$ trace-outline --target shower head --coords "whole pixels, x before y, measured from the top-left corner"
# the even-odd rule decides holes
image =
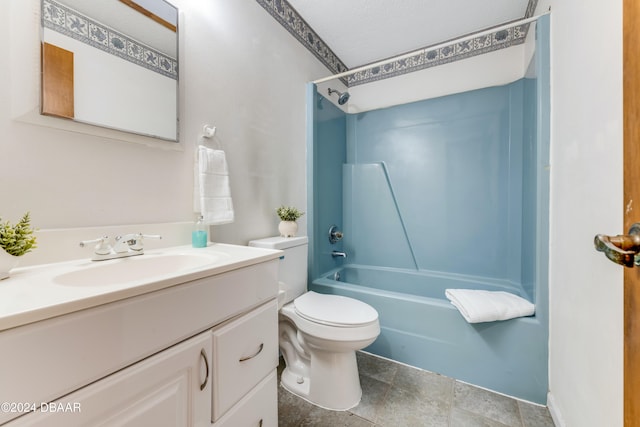
[[[345,104],[349,99],[350,95],[348,92],[340,92],[340,91],[329,88],[328,90],[328,94],[330,95],[334,92],[338,94],[339,98],[338,99],[338,104],[341,105]]]

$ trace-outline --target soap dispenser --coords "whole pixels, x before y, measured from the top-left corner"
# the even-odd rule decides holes
[[[194,225],[192,233],[192,246],[195,248],[203,248],[207,246],[208,236],[208,231],[207,233],[208,226],[204,223],[204,219],[202,215],[200,215]]]

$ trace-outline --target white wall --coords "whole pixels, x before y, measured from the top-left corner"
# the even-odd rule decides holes
[[[552,81],[551,202],[550,295],[550,408],[559,426],[580,427],[622,426],[623,376],[622,267],[613,264],[593,248],[593,238],[596,233],[622,234],[622,0],[614,0],[606,2],[575,0],[553,0],[551,21]]]
[[[253,0],[218,0],[214,2],[175,0],[182,13],[180,57],[180,130],[182,150],[165,150],[112,139],[40,126],[12,119],[14,104],[32,103],[38,92],[23,86],[25,81],[37,82],[38,69],[26,69],[16,66],[0,67],[0,192],[0,218],[17,221],[26,210],[31,211],[33,223],[42,230],[87,227],[86,238],[96,237],[94,227],[116,225],[192,222],[192,178],[193,148],[205,122],[217,126],[219,141],[227,153],[236,217],[234,224],[211,227],[214,241],[243,244],[252,238],[278,234],[275,208],[281,204],[293,204],[302,208],[306,205],[305,176],[305,83],[328,74],[327,69]],[[0,16],[21,16],[21,20],[8,20],[0,29],[2,57],[37,63],[39,56],[39,19],[32,9],[37,0],[0,0]],[[59,251],[65,249],[52,242],[48,248]],[[307,226],[303,216],[301,223],[302,231]],[[30,263],[26,254],[23,263]]]

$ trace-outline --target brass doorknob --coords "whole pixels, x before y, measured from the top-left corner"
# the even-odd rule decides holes
[[[596,250],[602,252],[612,261],[626,267],[632,267],[635,265],[640,265],[640,223],[636,223],[631,226],[627,235],[622,235],[610,236],[599,234],[595,236],[594,243]]]

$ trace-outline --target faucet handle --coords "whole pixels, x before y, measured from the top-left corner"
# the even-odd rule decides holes
[[[134,236],[130,239],[134,241],[135,242],[129,245],[129,247],[133,250],[139,251],[143,249],[143,245],[142,243],[143,239],[147,238],[150,239],[162,239],[162,235],[156,235],[137,233],[139,234],[132,235]]]
[[[95,250],[95,254],[101,255],[105,255],[111,253],[112,249],[111,245],[108,242],[109,236],[104,236],[100,238],[82,241],[79,244],[80,248],[90,244],[96,243]]]
[[[336,243],[343,238],[343,232],[339,230],[338,226],[334,225],[332,225],[329,229],[329,240],[331,244],[335,244]]]
[[[131,249],[138,250],[142,249],[142,243],[143,239],[162,239],[162,235],[157,235],[145,234],[139,233],[138,236],[137,242],[134,246],[133,244]]]
[[[140,233],[139,236],[141,238],[162,239],[162,236],[160,235],[154,235],[144,234]]]

